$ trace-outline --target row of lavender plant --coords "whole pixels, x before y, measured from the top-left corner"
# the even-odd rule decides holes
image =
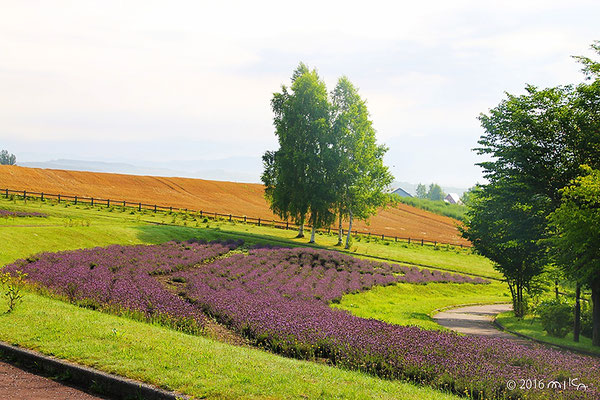
[[[113,246],[55,253],[44,253],[15,262],[5,267],[4,271],[9,272],[21,271],[28,274],[27,280],[48,289],[53,293],[67,297],[72,302],[93,308],[98,308],[121,314],[126,314],[140,319],[162,323],[187,332],[201,332],[204,322],[204,315],[180,297],[170,291],[157,279],[151,276],[172,272],[208,261],[224,254],[237,247],[241,243],[235,242],[205,244],[201,242],[169,242],[159,245]]]
[[[29,212],[13,211],[2,209],[0,209],[0,218],[17,217],[47,217],[48,215],[43,213],[35,212]]]
[[[599,399],[600,364],[597,358],[567,354],[546,348],[524,346],[508,340],[460,336],[452,333],[431,331],[388,324],[377,320],[359,318],[344,311],[331,309],[326,303],[348,292],[365,289],[376,284],[383,285],[402,280],[420,283],[436,279],[432,273],[425,277],[414,270],[398,266],[355,259],[332,252],[303,249],[256,249],[246,255],[238,254],[199,268],[176,273],[175,277],[186,282],[186,295],[205,311],[262,346],[279,353],[298,358],[327,358],[332,364],[364,371],[391,379],[407,379],[483,399],[527,398],[532,399],[559,398]],[[575,379],[587,386],[586,390],[576,390],[575,385],[565,389],[510,390],[506,385],[522,379],[548,383],[552,381],[563,383]],[[466,278],[455,277],[455,281],[471,282]]]

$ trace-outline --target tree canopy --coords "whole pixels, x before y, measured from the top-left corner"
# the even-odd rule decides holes
[[[274,213],[285,219],[292,218],[301,226],[299,236],[303,236],[302,227],[309,216],[312,227],[311,242],[314,241],[315,228],[331,225],[336,215],[350,220],[349,232],[352,218],[366,219],[389,201],[386,191],[393,178],[383,163],[383,157],[388,148],[376,143],[375,133],[366,105],[351,82],[345,77],[340,78],[329,99],[325,85],[314,69],[310,69],[302,62],[293,73],[291,87],[282,86],[281,92],[274,94],[271,104],[274,114],[275,133],[279,142],[279,150],[267,151],[263,156],[264,171],[261,179],[265,185],[265,194]]]
[[[6,150],[2,150],[1,152],[0,150],[0,165],[15,165],[16,163],[16,157],[15,155],[10,153]]]

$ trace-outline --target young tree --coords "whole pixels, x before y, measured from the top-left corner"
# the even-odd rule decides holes
[[[420,183],[417,185],[416,192],[416,196],[419,198],[423,199],[427,198],[427,187],[424,185]]]
[[[275,93],[271,102],[274,113],[274,123],[280,147],[277,151],[265,153],[263,157],[264,171],[261,178],[266,187],[265,194],[274,213],[285,219],[292,218],[300,225],[298,237],[303,237],[303,226],[309,213],[312,226],[311,241],[313,243],[316,228],[332,222],[334,217],[331,211],[334,200],[332,180],[335,164],[332,150],[333,146],[331,131],[329,127],[329,114],[330,108],[325,85],[315,70],[311,70],[302,62],[293,74],[291,87],[282,86],[282,93]]]
[[[549,217],[553,231],[552,242],[554,246],[553,253],[557,261],[563,268],[566,274],[576,283],[578,288],[583,285],[592,289],[593,317],[593,327],[592,340],[594,345],[600,346],[600,170],[594,170],[586,165],[583,169],[584,174],[572,181],[570,185],[561,190],[561,204]]]
[[[10,153],[6,150],[2,150],[1,152],[0,150],[0,165],[15,165],[16,163],[16,157],[15,155]]]
[[[541,260],[544,248],[537,240],[542,233],[538,230],[543,228],[539,221],[544,219],[544,214],[538,210],[532,209],[529,205],[522,201],[522,193],[509,186],[505,186],[500,183],[496,183],[492,185],[480,186],[471,192],[464,226],[460,228],[464,237],[471,241],[477,252],[493,261],[495,268],[504,275],[512,295],[513,307],[516,316],[521,317],[525,314],[527,306],[524,295],[524,291],[529,289],[533,279],[543,271]]]
[[[385,146],[377,145],[375,132],[370,119],[366,104],[361,98],[353,84],[345,77],[341,77],[332,93],[332,130],[335,143],[333,162],[337,164],[337,172],[334,179],[337,202],[336,206],[339,220],[339,228],[338,245],[342,244],[342,219],[348,218],[349,224],[345,247],[349,249],[352,226],[354,218],[365,220],[376,213],[379,208],[385,206],[390,200],[386,190],[392,182],[393,178],[388,169],[383,163],[383,157],[387,150]]]

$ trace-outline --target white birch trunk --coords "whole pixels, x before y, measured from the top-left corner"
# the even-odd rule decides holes
[[[349,249],[350,247],[350,241],[352,229],[353,216],[351,208],[349,211],[349,224],[348,233],[347,233],[345,249]]]

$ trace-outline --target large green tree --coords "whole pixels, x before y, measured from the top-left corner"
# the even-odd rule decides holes
[[[312,227],[311,242],[314,241],[315,229],[326,224],[333,222],[334,215],[331,210],[334,202],[334,194],[332,182],[336,166],[333,149],[333,140],[329,122],[330,108],[326,86],[315,70],[311,70],[302,62],[294,72],[290,89],[283,85],[280,93],[275,93],[271,102],[274,115],[275,132],[280,146],[278,150],[266,152],[263,157],[264,170],[262,180],[266,187],[265,194],[274,213],[285,219],[292,218],[300,225],[299,237],[303,237],[303,227],[309,214]]]
[[[593,327],[592,340],[594,345],[600,346],[600,170],[594,170],[586,166],[583,168],[584,174],[572,181],[570,185],[561,190],[561,204],[549,217],[553,231],[553,236],[551,241],[554,245],[553,252],[555,259],[563,268],[568,277],[577,284],[591,287],[593,307]]]
[[[347,218],[349,222],[348,231],[346,239],[346,248],[349,248],[353,219],[366,220],[390,201],[387,191],[388,186],[392,183],[393,177],[383,162],[383,158],[387,150],[385,146],[376,144],[376,133],[369,115],[366,103],[360,96],[357,90],[347,77],[341,77],[332,93],[332,131],[334,139],[334,155],[333,162],[337,164],[337,170],[333,179],[335,183],[336,207],[339,220],[339,230],[338,245],[342,245],[342,219]]]
[[[579,166],[585,163],[597,169],[600,165],[599,103],[598,72],[597,63],[587,58],[578,58],[583,64],[587,78],[593,83],[583,83],[577,86],[563,86],[541,90],[531,85],[526,87],[526,94],[519,96],[508,95],[499,105],[479,117],[485,133],[478,142],[480,147],[476,150],[490,160],[479,164],[489,184],[480,187],[481,197],[490,201],[472,204],[464,235],[471,239],[477,249],[483,253],[498,254],[505,246],[505,238],[513,237],[517,246],[527,249],[535,240],[539,243],[547,237],[547,216],[559,206],[561,199],[560,190],[579,174]],[[479,236],[483,230],[473,229],[483,221],[489,223],[515,220],[513,213],[528,223],[520,228],[525,230],[525,237],[507,230],[519,228],[511,223],[505,225],[506,232],[496,235]],[[527,262],[520,273],[527,279],[540,271],[538,262]],[[529,248],[534,256],[540,255],[538,245]],[[600,51],[597,43],[593,49]],[[484,249],[482,241],[487,241]]]

